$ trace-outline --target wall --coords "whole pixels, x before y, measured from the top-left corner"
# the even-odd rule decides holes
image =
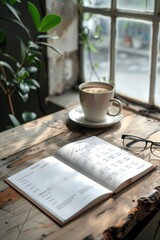
[[[56,93],[60,94],[65,92],[72,88],[78,80],[79,71],[78,56],[78,14],[77,7],[78,3],[77,0],[47,0],[46,3],[47,8],[47,12],[49,13],[53,12],[62,16],[62,21],[60,25],[55,29],[50,32],[54,36],[58,36],[58,40],[49,39],[49,43],[54,45],[58,49],[63,53],[61,55],[56,54],[48,49],[49,75],[49,94],[52,95]]]

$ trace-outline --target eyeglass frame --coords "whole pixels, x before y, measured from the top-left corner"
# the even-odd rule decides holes
[[[150,143],[151,144],[149,148],[151,153],[155,156],[158,157],[160,157],[160,156],[155,155],[153,151],[152,150],[152,146],[155,145],[156,147],[156,145],[160,147],[160,142],[157,142],[145,139],[141,137],[133,135],[122,134],[121,138],[123,139],[123,144],[124,148],[129,150],[132,151],[131,149],[127,147],[124,143],[125,137],[130,137],[128,136],[133,137],[135,137],[139,139],[139,141],[141,141],[145,142],[145,144],[144,148],[139,151],[140,152],[146,149],[147,148],[147,144]],[[137,141],[135,140],[137,143],[138,141],[137,139]]]

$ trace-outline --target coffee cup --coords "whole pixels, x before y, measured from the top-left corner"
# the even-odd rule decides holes
[[[106,118],[106,114],[108,114],[114,116],[119,115],[122,109],[122,104],[119,100],[114,98],[114,86],[111,84],[103,82],[86,82],[79,85],[79,94],[80,104],[82,108],[84,115],[84,116],[88,121],[95,122],[101,122],[105,120]],[[112,105],[116,106],[117,111],[112,112]]]

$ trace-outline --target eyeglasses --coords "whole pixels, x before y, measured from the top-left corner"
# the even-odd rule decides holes
[[[123,133],[122,137],[123,141],[123,146],[127,149],[134,152],[138,152],[137,153],[142,151],[147,148],[147,145],[150,144],[150,149],[151,153],[157,157],[160,157],[160,142],[155,142],[148,140],[147,140],[143,138],[131,135],[124,135]]]

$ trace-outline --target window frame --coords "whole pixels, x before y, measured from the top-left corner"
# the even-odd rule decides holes
[[[111,21],[110,36],[110,57],[109,62],[110,60],[109,73],[109,79],[113,79],[113,84],[115,83],[115,79],[116,47],[116,20],[118,17],[123,18],[133,19],[133,18],[137,20],[144,20],[152,23],[151,49],[150,73],[150,77],[149,81],[150,83],[149,96],[149,100],[147,104],[147,105],[152,106],[154,106],[154,98],[156,82],[157,70],[157,58],[158,52],[157,54],[158,44],[159,44],[158,39],[160,20],[160,0],[155,0],[155,4],[153,12],[143,12],[127,10],[118,9],[116,8],[117,4],[117,0],[112,0],[111,3],[111,8],[103,8],[91,7],[87,7],[80,5],[80,24],[82,28],[82,16],[83,14],[88,12],[89,13],[98,14],[106,17],[110,17]],[[80,59],[81,67],[81,80],[82,82],[83,74],[83,60],[82,49],[81,50],[81,61]]]

